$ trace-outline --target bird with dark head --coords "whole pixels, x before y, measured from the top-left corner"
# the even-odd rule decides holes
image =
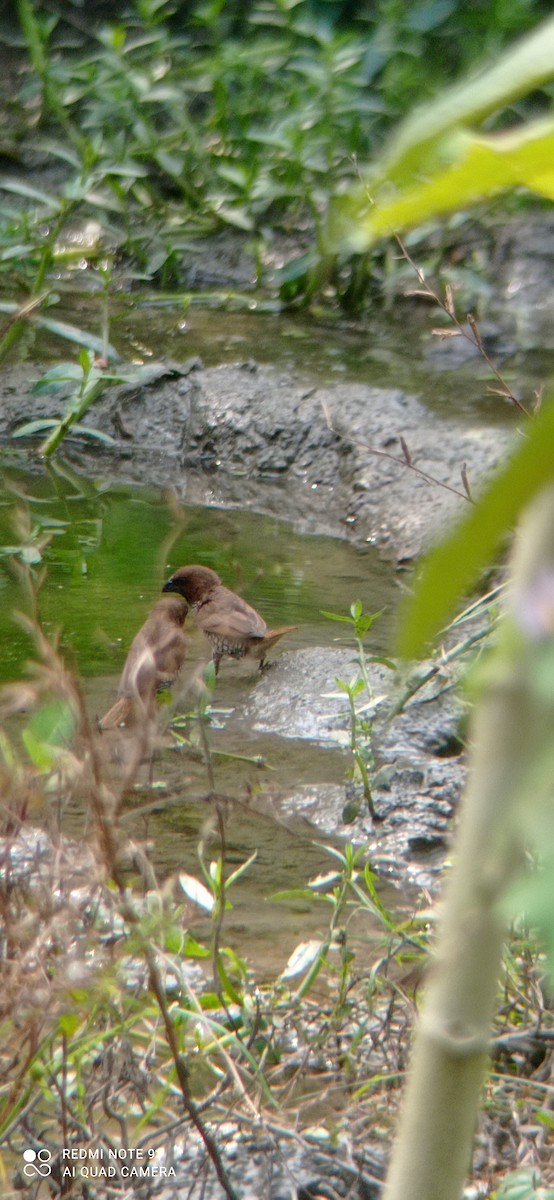
[[[186,641],[183,626],[189,607],[183,597],[177,595],[164,597],[157,602],[133,640],[125,663],[118,689],[118,698],[115,703],[98,723],[101,731],[152,717],[155,711],[155,701],[156,693],[170,687],[175,681],[182,667],[186,652]]]
[[[195,564],[178,568],[164,586],[163,592],[175,592],[184,597],[194,613],[198,625],[210,642],[216,674],[221,660],[224,656],[236,659],[247,657],[258,659],[262,670],[268,650],[285,634],[296,630],[297,626],[287,626],[268,631],[266,623],[257,611],[238,595],[222,584],[220,577],[211,568]]]

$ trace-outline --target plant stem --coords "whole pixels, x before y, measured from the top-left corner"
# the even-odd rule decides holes
[[[42,32],[36,17],[32,0],[17,0],[17,8],[20,23],[32,64],[41,82],[44,107],[59,121],[71,142],[82,152],[85,146],[84,140],[69,119],[66,111],[59,98],[56,88],[51,80]]]
[[[459,1200],[469,1162],[497,992],[506,920],[501,909],[508,890],[524,869],[526,841],[540,835],[546,805],[551,805],[554,767],[548,754],[554,737],[554,698],[534,683],[540,662],[552,648],[551,611],[537,610],[538,633],[526,632],[523,615],[532,606],[538,579],[554,577],[554,487],[543,492],[524,521],[514,561],[511,600],[512,621],[504,620],[494,671],[488,668],[485,691],[475,717],[473,751],[454,868],[449,878],[434,964],[416,1036],[404,1107],[385,1191],[385,1200]]]

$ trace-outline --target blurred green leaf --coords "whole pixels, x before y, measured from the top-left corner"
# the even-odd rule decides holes
[[[76,717],[74,711],[68,703],[62,700],[55,700],[42,705],[33,716],[22,733],[22,739],[32,762],[41,771],[48,771],[54,766],[59,750],[69,745],[76,729]]]
[[[52,393],[60,390],[68,383],[73,383],[80,382],[82,378],[82,371],[80,366],[75,363],[68,362],[59,364],[47,371],[46,374],[33,384],[32,390],[32,394],[39,395]]]
[[[438,633],[452,612],[459,597],[475,583],[479,571],[491,561],[503,537],[510,532],[524,507],[544,485],[554,480],[554,400],[547,396],[538,415],[525,425],[524,435],[507,464],[486,488],[482,496],[450,535],[432,551],[423,564],[413,595],[401,608],[397,652],[404,657],[416,657],[423,654],[429,641]]]
[[[320,610],[321,614],[325,617],[331,620],[348,624],[352,627],[353,623],[353,617],[334,613],[324,610]]]
[[[401,230],[427,221],[446,212],[457,211],[504,190],[522,186],[550,199],[554,197],[554,121],[547,119],[524,126],[515,131],[486,136],[474,135],[460,129],[449,132],[436,147],[437,158],[445,169],[433,169],[425,180],[399,188],[384,199],[377,190],[373,193],[371,206],[367,209],[367,196],[362,197],[362,204],[368,211],[356,221],[356,213],[350,205],[350,214],[354,219],[351,233],[347,238],[350,248],[358,252],[365,250],[379,237],[389,236],[392,230]],[[345,207],[348,214],[348,201]]]
[[[77,1012],[66,1012],[61,1014],[58,1022],[60,1031],[66,1038],[72,1038],[83,1023],[82,1017]]]
[[[22,180],[10,178],[0,178],[0,190],[8,191],[22,197],[40,203],[56,212],[60,206],[59,197],[53,196],[30,185]]]
[[[554,1200],[554,1191],[541,1187],[537,1172],[532,1168],[510,1172],[502,1182],[499,1189],[495,1194],[495,1200]]]
[[[120,356],[116,349],[110,344],[106,347],[102,338],[96,336],[87,331],[73,326],[64,322],[40,315],[35,318],[35,324],[40,328],[45,329],[66,340],[91,349],[95,354],[102,355],[107,351],[110,359],[114,361],[120,361]]]

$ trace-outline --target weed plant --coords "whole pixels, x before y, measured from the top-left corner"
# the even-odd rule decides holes
[[[369,654],[364,643],[371,629],[382,613],[364,614],[362,602],[358,600],[351,605],[349,616],[325,611],[321,614],[333,621],[345,624],[350,627],[357,653],[354,663],[356,670],[350,681],[336,678],[337,687],[347,696],[349,710],[350,746],[354,765],[351,774],[355,786],[361,784],[363,796],[371,817],[376,818],[372,793],[372,777],[375,772],[375,763],[372,741],[372,722],[383,697],[376,697],[370,677],[370,667],[378,664],[394,672],[396,665],[391,659]],[[357,815],[358,806],[354,805],[347,810],[347,816],[350,821]]]

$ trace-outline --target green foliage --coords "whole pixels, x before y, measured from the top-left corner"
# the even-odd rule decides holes
[[[516,1172],[510,1173],[504,1181],[498,1191],[494,1192],[494,1200],[554,1200],[554,1190],[542,1187],[535,1171],[531,1169],[523,1169]]]
[[[103,253],[120,253],[129,269],[166,287],[182,284],[183,259],[195,238],[226,224],[252,235],[258,248],[259,270],[271,228],[312,227],[316,248],[274,276],[285,304],[308,298],[331,285],[344,307],[356,308],[367,293],[371,274],[363,260],[350,255],[402,227],[521,181],[551,196],[542,166],[548,161],[550,130],[537,125],[513,135],[510,145],[468,133],[469,126],[550,79],[551,44],[548,25],[477,81],[462,86],[406,122],[388,144],[384,140],[392,124],[486,54],[496,60],[507,39],[534,26],[542,13],[538,0],[507,5],[469,7],[453,0],[420,0],[415,6],[384,0],[343,17],[341,4],[260,0],[247,7],[198,3],[186,7],[153,0],[128,5],[80,46],[64,44],[64,18],[44,14],[32,0],[18,0],[19,18],[33,72],[26,76],[20,98],[22,123],[31,109],[40,122],[32,131],[33,152],[56,167],[57,187],[33,190],[23,179],[0,180],[0,185],[18,200],[0,217],[0,277],[37,297],[64,257],[64,235],[70,221],[99,222],[98,246],[83,250],[92,274]],[[375,165],[362,189],[355,187],[361,163],[372,159]],[[327,221],[329,200],[348,189],[348,198],[336,203]],[[18,329],[0,350],[10,350]],[[437,162],[448,168],[437,176]]]
[[[67,389],[68,385],[74,385],[66,404],[63,415],[58,419],[44,418],[25,423],[15,429],[12,436],[16,438],[34,437],[49,430],[48,436],[39,448],[38,453],[47,459],[51,457],[71,430],[83,437],[108,445],[114,445],[114,439],[104,432],[80,424],[81,418],[106,390],[118,384],[134,384],[144,386],[167,371],[163,365],[154,362],[122,368],[117,374],[110,372],[105,365],[99,365],[89,350],[84,347],[80,350],[78,363],[67,362],[58,364],[49,370],[34,385],[32,390],[35,395],[54,394]]]
[[[554,72],[554,20],[548,20],[486,71],[446,92],[404,122],[358,188],[336,204],[330,220],[330,241],[343,250],[366,251],[377,238],[432,219],[445,212],[456,211],[512,187],[523,186],[550,199],[554,198],[554,178],[551,165],[554,140],[554,123],[550,117],[492,135],[473,131],[488,118],[552,79]]]
[[[348,844],[342,850],[328,845],[324,848],[336,864],[334,869],[309,881],[303,889],[292,889],[274,894],[272,899],[281,902],[307,901],[331,910],[328,930],[321,940],[314,939],[299,944],[290,956],[280,978],[285,984],[296,978],[295,998],[300,999],[308,995],[321,971],[329,966],[330,951],[338,952],[339,964],[335,971],[340,982],[335,1001],[336,1013],[345,1011],[355,968],[355,938],[351,937],[349,927],[352,921],[362,913],[377,923],[386,931],[390,951],[400,966],[409,950],[410,957],[424,956],[427,943],[426,935],[412,919],[396,921],[383,905],[376,890],[376,878],[365,859],[365,849]]]
[[[364,798],[371,816],[375,818],[371,786],[371,776],[374,766],[374,761],[371,740],[371,725],[375,704],[369,673],[370,664],[379,664],[395,671],[395,663],[390,659],[367,654],[364,641],[376,620],[381,616],[381,612],[364,614],[362,602],[358,600],[351,605],[350,616],[322,611],[322,615],[331,620],[345,624],[351,628],[358,654],[356,658],[357,672],[350,681],[336,679],[337,686],[347,696],[350,716],[350,747],[354,762],[354,779],[359,779],[362,784]],[[348,807],[344,818],[352,821],[358,813]],[[364,705],[360,705],[356,702],[365,693]]]
[[[45,703],[35,713],[22,732],[22,740],[31,761],[40,771],[50,771],[55,765],[61,749],[69,747],[75,734],[77,724],[75,710],[67,701],[55,699]]]
[[[501,541],[513,527],[523,509],[553,478],[554,426],[554,405],[551,399],[547,399],[536,417],[525,426],[525,434],[511,458],[486,488],[481,498],[454,530],[429,556],[423,565],[415,595],[404,607],[398,638],[399,654],[414,658],[423,651],[426,644],[438,631],[452,610],[461,593],[475,583],[478,571],[490,562]]]

